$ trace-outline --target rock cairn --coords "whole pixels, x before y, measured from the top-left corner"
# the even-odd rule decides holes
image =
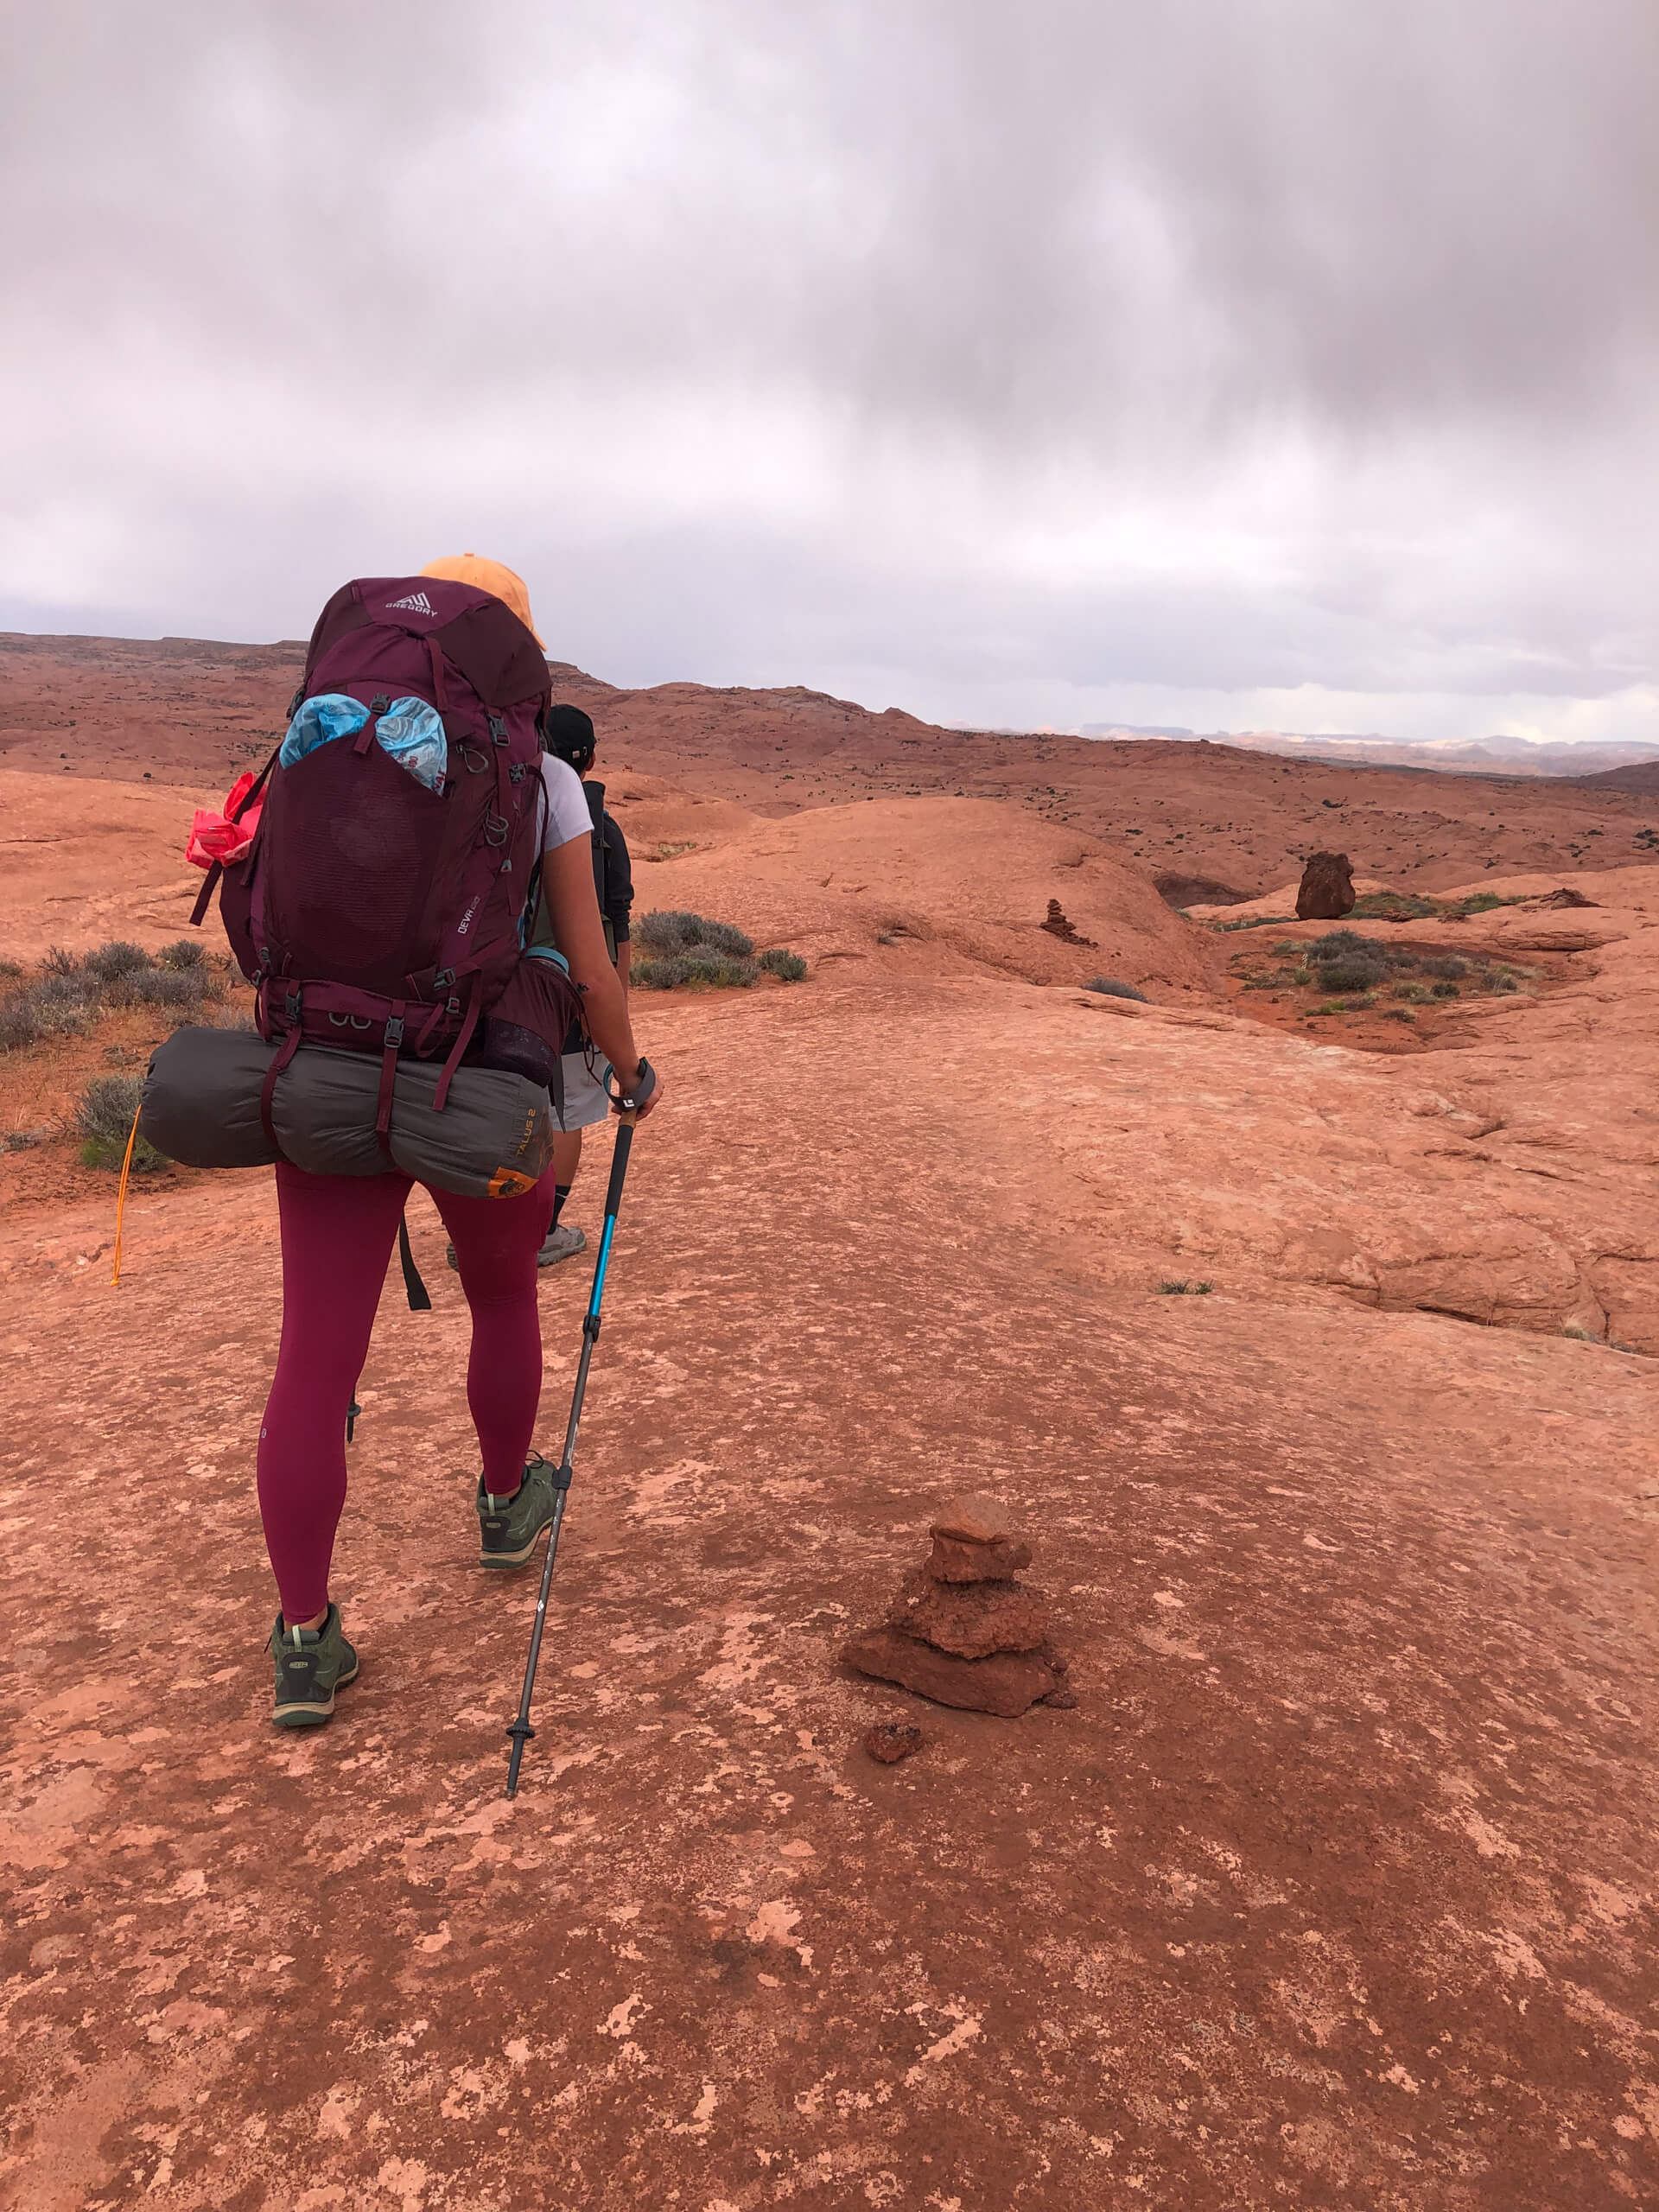
[[[1076,1700],[1065,1681],[1067,1664],[1051,1648],[1046,1606],[1039,1594],[1014,1579],[1031,1560],[1030,1547],[1014,1535],[1007,1511],[998,1502],[982,1495],[954,1499],[931,1525],[932,1549],[926,1561],[906,1574],[882,1624],[852,1638],[842,1649],[842,1660],[863,1675],[896,1683],[943,1705],[1015,1718],[1037,1702],[1071,1707]]]
[[[1351,864],[1347,855],[1322,851],[1314,853],[1306,862],[1298,891],[1296,905],[1297,918],[1338,919],[1350,912],[1356,904]]]
[[[1039,925],[1042,930],[1070,945],[1094,949],[1096,942],[1080,935],[1065,915],[1058,900],[1052,898],[1048,900],[1046,919]]]

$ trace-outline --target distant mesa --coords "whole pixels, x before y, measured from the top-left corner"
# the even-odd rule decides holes
[[[1376,734],[1315,734],[1272,730],[1215,731],[1204,737],[1180,727],[1099,722],[1079,725],[1078,735],[1092,741],[1159,739],[1221,745],[1250,752],[1334,764],[1398,767],[1451,773],[1573,779],[1638,792],[1659,791],[1659,745],[1640,741],[1564,742],[1496,734],[1479,740],[1403,740]]]

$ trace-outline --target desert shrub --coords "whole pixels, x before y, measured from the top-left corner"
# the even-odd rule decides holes
[[[3,1141],[4,1151],[14,1154],[35,1147],[50,1141],[57,1132],[53,1125],[46,1124],[26,1128],[15,1129],[7,1133]]]
[[[215,1016],[213,1026],[219,1029],[257,1033],[257,1026],[251,1011],[247,1008],[231,1004],[221,1008]]]
[[[807,973],[807,963],[803,957],[785,948],[772,947],[762,951],[758,959],[760,969],[789,983],[804,980]]]
[[[47,973],[39,982],[11,993],[0,1005],[0,1051],[29,1046],[47,1037],[83,1033],[98,1011],[98,986],[79,969]]]
[[[157,963],[164,968],[183,971],[197,969],[204,964],[207,957],[204,944],[199,938],[181,938],[160,949],[156,957]]]
[[[1431,988],[1432,996],[1435,999],[1456,998],[1460,995],[1459,987],[1457,982],[1448,980],[1441,980],[1433,983]]]
[[[1136,988],[1118,981],[1103,977],[1096,977],[1084,987],[1091,992],[1141,1002],[1150,1002],[1146,994]]]
[[[118,1170],[122,1165],[143,1088],[143,1078],[136,1075],[111,1075],[93,1078],[77,1103],[74,1124],[83,1141],[80,1156],[84,1165]],[[133,1144],[132,1171],[145,1173],[169,1165],[165,1157],[141,1137]]]
[[[13,994],[0,1001],[0,1052],[22,1048],[35,1043],[44,1033],[34,994],[26,991]]]
[[[181,970],[153,968],[121,976],[109,987],[105,995],[109,1004],[125,1007],[147,1006],[178,1011],[197,1009],[207,997],[219,995],[217,981],[205,967]]]
[[[747,960],[754,952],[753,939],[734,925],[709,919],[689,912],[657,909],[632,925],[632,934],[651,953],[669,957],[699,950],[724,954]]]
[[[21,964],[7,959],[0,959],[0,981],[8,981],[21,978],[25,971]]]
[[[111,939],[87,954],[83,963],[86,971],[101,983],[108,983],[153,969],[154,963],[151,956],[141,947],[128,941]]]
[[[1310,963],[1321,964],[1345,958],[1382,960],[1384,952],[1379,942],[1348,928],[1338,928],[1326,932],[1308,943],[1304,949],[1304,957]]]
[[[1386,971],[1381,963],[1373,964],[1356,960],[1344,960],[1320,966],[1317,971],[1318,987],[1326,992],[1366,991],[1380,981]]]
[[[1211,1294],[1214,1287],[1212,1282],[1207,1280],[1196,1281],[1185,1279],[1160,1281],[1158,1294],[1169,1296],[1187,1295],[1202,1296]]]
[[[755,960],[712,950],[694,950],[662,957],[649,957],[631,965],[631,979],[647,988],[668,990],[681,985],[709,988],[750,988],[757,982],[760,971]]]
[[[1421,972],[1430,976],[1460,981],[1468,974],[1468,963],[1456,955],[1424,957],[1414,963]]]
[[[60,947],[52,947],[47,951],[42,959],[42,974],[47,976],[65,976],[76,975],[80,972],[83,963],[78,957]]]

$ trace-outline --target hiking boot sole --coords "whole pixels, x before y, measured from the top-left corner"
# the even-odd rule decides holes
[[[307,1700],[276,1706],[271,1715],[273,1725],[289,1728],[323,1725],[333,1716],[335,1694],[357,1679],[359,1666],[355,1662],[349,1673],[343,1673],[338,1677],[326,1705]]]

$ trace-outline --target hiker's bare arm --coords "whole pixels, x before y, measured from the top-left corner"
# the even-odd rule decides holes
[[[632,1033],[626,991],[609,958],[594,887],[590,839],[579,836],[544,854],[543,880],[556,942],[568,962],[573,980],[582,990],[585,1018],[596,1047],[612,1065],[620,1090],[630,1092],[638,1076],[639,1056]],[[659,1073],[657,1088],[640,1118],[659,1103],[664,1085]]]

